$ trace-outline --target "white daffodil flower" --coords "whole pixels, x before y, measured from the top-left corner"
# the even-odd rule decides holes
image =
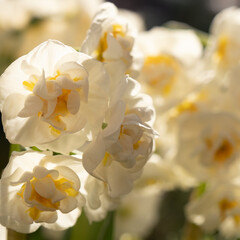
[[[195,33],[190,30],[172,30],[161,27],[155,27],[149,31],[140,33],[136,40],[136,44],[143,53],[144,57],[144,63],[138,80],[143,84],[145,91],[153,96],[155,105],[160,106],[166,105],[190,92],[196,84],[196,77],[192,78],[196,63],[200,58],[202,54],[202,47],[200,42]]]
[[[197,194],[195,197],[190,200],[186,207],[186,214],[189,221],[195,224],[200,226],[205,232],[212,233],[218,230],[224,236],[228,239],[240,236],[240,196],[239,185],[233,184],[225,181],[220,183],[219,181],[212,184],[206,186],[205,192]]]
[[[0,212],[0,223],[5,226],[19,232],[26,233],[32,232],[36,230],[41,226],[55,230],[62,230],[73,226],[81,212],[81,208],[85,203],[85,198],[79,193],[80,185],[80,181],[78,175],[81,170],[81,166],[78,160],[74,159],[70,156],[58,155],[53,157],[51,152],[41,152],[27,151],[25,152],[14,152],[11,157],[9,163],[3,172],[0,184],[1,207]]]
[[[206,63],[206,67],[210,66],[217,70],[221,75],[226,72],[233,67],[240,63],[240,36],[235,32],[238,32],[240,28],[240,9],[235,7],[225,9],[218,14],[214,18],[210,28],[210,38],[208,46],[206,50],[206,55],[207,59]]]
[[[127,86],[121,100],[114,102],[114,98],[112,98],[114,104],[110,107],[103,124],[103,130],[100,132],[95,141],[89,144],[83,155],[83,165],[89,173],[107,183],[109,188],[109,193],[111,197],[118,197],[129,192],[131,190],[133,182],[139,175],[144,165],[152,153],[153,147],[153,138],[156,133],[150,125],[154,117],[154,112],[151,101],[148,96],[141,94],[133,93],[136,89],[134,80],[127,78],[126,84]],[[132,88],[132,93],[128,91]]]
[[[0,108],[2,112],[2,118],[4,130],[7,138],[11,143],[17,143],[26,146],[36,146],[40,148],[50,149],[60,152],[69,152],[85,143],[85,141],[90,140],[101,128],[102,123],[108,103],[108,77],[101,63],[57,41],[51,40],[43,43],[34,49],[28,54],[18,59],[9,66],[0,78]]]
[[[134,75],[136,71],[138,71],[141,65],[141,57],[134,47],[135,29],[130,25],[128,20],[118,14],[118,10],[113,4],[108,2],[101,5],[93,20],[92,24],[90,28],[87,36],[82,45],[81,50],[83,52],[94,57],[102,62],[106,63],[106,67],[112,76],[117,76],[127,72]]]
[[[229,113],[200,113],[190,117],[182,121],[179,127],[178,138],[178,147],[176,157],[176,161],[181,165],[195,178],[199,181],[205,181],[212,178],[227,178],[231,174],[237,174],[233,172],[238,161],[240,150],[240,119]],[[227,168],[229,172],[225,172]]]

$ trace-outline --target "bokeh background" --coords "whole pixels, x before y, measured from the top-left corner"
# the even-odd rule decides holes
[[[138,13],[144,18],[146,29],[150,29],[155,26],[160,26],[171,20],[182,22],[205,32],[209,31],[210,24],[214,16],[223,9],[232,6],[236,6],[240,7],[240,0],[146,0],[110,0],[119,8],[128,9]],[[163,199],[163,201],[159,210],[161,213],[159,222],[149,237],[148,240],[152,239],[173,240],[178,238],[177,234],[182,230],[184,219],[183,206],[186,202],[188,198],[188,193],[184,193],[176,190],[177,191],[169,192]],[[0,172],[5,166],[8,160],[9,144],[5,137],[1,123],[0,126]],[[167,206],[176,206],[170,208]]]

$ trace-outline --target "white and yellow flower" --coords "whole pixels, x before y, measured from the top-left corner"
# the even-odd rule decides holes
[[[11,157],[9,163],[3,172],[0,183],[1,199],[0,220],[1,224],[16,231],[26,233],[32,232],[41,226],[55,230],[62,230],[73,226],[81,212],[81,208],[85,203],[85,199],[79,191],[80,187],[80,181],[78,176],[81,170],[81,166],[78,160],[74,160],[71,156],[65,156],[61,155],[53,156],[51,152],[40,152],[29,151],[25,152],[14,152]]]
[[[201,227],[205,232],[212,233],[216,231],[220,231],[221,235],[225,236],[228,239],[240,236],[240,193],[238,184],[234,184],[228,181],[220,182],[219,181],[205,186],[206,188],[203,193],[199,192],[200,193],[190,200],[186,207],[186,214],[189,221]]]
[[[102,123],[108,103],[108,77],[101,63],[84,54],[77,52],[72,48],[54,40],[50,40],[43,43],[34,49],[28,54],[18,59],[9,66],[0,78],[0,106],[2,113],[3,126],[8,140],[12,143],[21,144],[25,146],[37,146],[40,148],[46,148],[61,152],[68,152],[80,146],[93,137],[101,128]]]
[[[235,7],[231,7],[224,10],[217,14],[212,23],[210,29],[210,39],[208,45],[209,45],[206,51],[207,63],[207,67],[211,67],[221,74],[226,73],[230,69],[240,63],[240,52],[239,48],[240,44],[240,38],[238,34],[236,34],[240,28],[240,9]]]
[[[83,155],[83,165],[87,171],[91,174],[107,183],[109,188],[109,193],[111,197],[118,197],[129,192],[131,190],[133,182],[140,174],[144,165],[152,153],[153,147],[153,140],[155,133],[150,124],[151,124],[154,118],[154,111],[151,105],[151,100],[148,96],[141,94],[133,93],[136,89],[134,85],[136,84],[134,80],[127,78],[126,81],[127,87],[122,97],[118,101],[114,102],[114,98],[112,98],[113,101],[104,121],[103,130],[100,132],[95,141],[90,144]],[[133,92],[128,92],[129,84]]]
[[[206,181],[212,178],[227,178],[232,174],[237,174],[234,170],[239,161],[240,147],[240,120],[232,114],[222,112],[224,113],[204,113],[196,114],[182,121],[179,127],[178,138],[178,147],[176,157],[176,161],[181,165],[195,178],[199,181]]]
[[[196,84],[195,79],[192,74],[196,63],[200,58],[202,54],[202,47],[200,42],[195,33],[191,30],[172,30],[161,27],[155,27],[149,31],[140,33],[136,40],[136,44],[143,53],[144,57],[144,63],[138,80],[143,84],[145,91],[153,96],[155,105],[159,106],[163,106],[183,96],[192,90]]]
[[[103,3],[94,18],[92,24],[90,28],[87,36],[82,45],[81,50],[83,52],[94,57],[102,62],[106,63],[106,67],[112,76],[116,76],[120,74],[127,73],[125,72],[134,74],[140,68],[141,64],[141,57],[137,51],[135,51],[134,44],[134,40],[136,33],[135,28],[129,24],[129,21],[125,18],[118,14],[118,9],[111,3]]]

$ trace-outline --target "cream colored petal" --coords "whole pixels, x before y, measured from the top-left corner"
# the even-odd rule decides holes
[[[81,213],[81,211],[77,208],[67,214],[61,213],[61,211],[58,211],[58,218],[56,222],[52,224],[49,224],[43,223],[43,226],[49,229],[55,230],[57,231],[66,229],[73,226],[76,222],[78,218]]]
[[[23,194],[23,198],[25,202],[31,204],[30,198],[31,196],[32,190],[32,186],[29,180],[27,183],[26,181],[26,186]]]
[[[128,172],[117,163],[113,163],[108,171],[107,177],[107,181],[109,186],[110,191],[110,195],[113,197],[117,197],[121,196],[130,192],[133,186],[133,181],[131,175],[132,174],[126,173]]]
[[[104,50],[103,57],[108,61],[113,60],[117,60],[122,58],[123,56],[123,49],[119,42],[111,35],[109,33],[107,36],[107,41],[108,47],[105,52]]]
[[[17,196],[15,197],[17,198],[10,200],[7,206],[9,209],[9,216],[11,219],[16,221],[17,223],[14,224],[15,226],[20,225],[29,225],[33,223],[33,221],[30,216],[29,216],[27,212],[28,208],[26,205],[19,196]]]
[[[97,49],[101,36],[102,31],[102,27],[99,23],[95,22],[93,22],[91,28],[89,30],[88,34],[81,47],[81,52],[85,53],[89,55],[90,55]]]
[[[78,206],[78,202],[76,198],[74,197],[69,196],[65,198],[66,199],[61,200],[60,204],[59,209],[62,213],[68,213],[73,210]]]
[[[101,134],[100,134],[93,143],[90,144],[87,149],[83,154],[83,165],[86,170],[90,173],[92,173],[96,167],[100,164],[103,159],[105,155],[106,150],[104,141]]]
[[[73,90],[72,90],[70,94],[68,96],[67,107],[69,111],[71,114],[75,114],[79,111],[80,105],[80,96],[78,92]]]
[[[61,175],[65,177],[66,179],[70,180],[73,184],[73,186],[75,190],[79,190],[80,186],[80,180],[77,174],[77,172],[74,172],[74,168],[72,169],[66,166],[57,166],[55,169],[59,171]]]
[[[48,98],[46,99],[53,99],[61,95],[62,93],[62,89],[60,85],[59,85],[57,81],[53,80],[48,80],[46,83]]]
[[[38,77],[38,80],[33,89],[33,93],[36,95],[45,99],[48,99],[49,95],[48,97],[48,91],[46,83],[45,73],[43,69],[42,75]]]
[[[43,116],[41,116],[45,119],[49,118],[54,111],[56,107],[57,102],[57,98],[50,100],[47,101],[47,108],[44,112],[43,110]]]
[[[41,196],[48,199],[52,198],[54,196],[56,189],[55,185],[52,179],[48,177],[44,177],[46,178],[38,179],[37,180],[35,184],[34,182],[34,186],[37,193]]]
[[[100,197],[100,193],[103,191],[102,186],[100,181],[96,179],[91,177],[90,179],[90,176],[88,180],[85,185],[85,186],[87,193],[87,203],[89,204],[90,208],[95,209],[99,208],[101,205]]]
[[[46,168],[41,166],[38,166],[34,167],[33,171],[34,175],[37,179],[46,177],[48,174],[54,176],[52,177],[57,178],[59,175],[58,171],[54,170],[49,170]]]
[[[24,172],[23,174],[18,181],[12,182],[11,181],[11,185],[20,185],[18,184],[23,183],[31,180],[33,177],[34,176],[33,173],[29,172]]]
[[[40,97],[33,95],[29,95],[26,99],[24,104],[24,108],[18,113],[18,116],[23,118],[32,116],[36,115],[42,110],[43,104],[43,103]]]
[[[56,211],[52,212],[48,211],[42,211],[40,214],[39,218],[36,220],[34,221],[37,223],[55,223],[58,217],[58,215]]]
[[[60,201],[65,198],[66,198],[66,196],[65,192],[59,191],[57,188],[55,192],[55,193],[51,200],[53,204],[54,203],[59,202]]]
[[[76,61],[68,61],[70,62],[65,62],[59,66],[59,70],[61,74],[65,75],[66,73],[73,81],[84,80],[82,79],[87,79],[88,75],[88,74],[86,70],[83,66]]]

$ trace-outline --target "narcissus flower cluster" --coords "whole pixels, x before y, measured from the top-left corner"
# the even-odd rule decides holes
[[[12,153],[0,181],[0,224],[19,232],[28,233],[35,231],[41,226],[53,230],[63,230],[73,226],[83,211],[89,222],[104,220],[109,211],[115,210],[115,239],[145,238],[159,219],[157,210],[166,191],[178,188],[192,192],[185,208],[186,218],[197,229],[210,234],[217,233],[227,238],[240,237],[240,110],[239,72],[240,66],[239,37],[236,33],[240,30],[240,10],[233,7],[220,12],[213,20],[205,49],[201,37],[202,33],[192,29],[170,29],[166,27],[155,27],[146,32],[142,29],[137,17],[123,13],[114,5],[110,3],[100,4],[100,0],[93,6],[99,6],[90,24],[78,30],[85,33],[76,45],[69,46],[63,41],[49,39],[14,61],[0,77],[0,107],[4,131],[9,142],[22,146],[23,151]],[[37,1],[23,1],[28,7],[27,14],[33,14],[49,20],[49,15],[54,16],[73,14],[77,1],[62,1],[64,9],[53,0],[54,11],[50,13],[39,7],[40,12],[36,12]],[[29,15],[25,14],[19,26],[27,23]],[[0,18],[0,27],[3,27],[3,14]],[[73,36],[65,31],[64,37]],[[65,25],[57,24],[64,29]]]
[[[140,91],[140,84],[129,75],[130,68],[134,65],[134,36],[129,29],[127,22],[118,21],[117,8],[112,4],[108,3],[103,5],[95,17],[82,47],[83,51],[79,51],[56,40],[49,40],[42,43],[27,54],[17,59],[5,70],[0,79],[0,106],[4,131],[9,142],[13,144],[19,144],[26,149],[22,152],[13,152],[8,164],[3,172],[0,184],[1,207],[0,216],[0,224],[17,231],[27,233],[35,231],[40,225],[55,230],[62,230],[74,225],[83,208],[90,221],[95,221],[103,219],[108,211],[114,209],[122,196],[130,192],[133,187],[133,183],[141,174],[143,168],[153,152],[154,144],[154,139],[158,134],[153,128],[155,113],[151,98]],[[93,46],[93,40],[97,41]],[[116,61],[112,66],[112,60]]]

